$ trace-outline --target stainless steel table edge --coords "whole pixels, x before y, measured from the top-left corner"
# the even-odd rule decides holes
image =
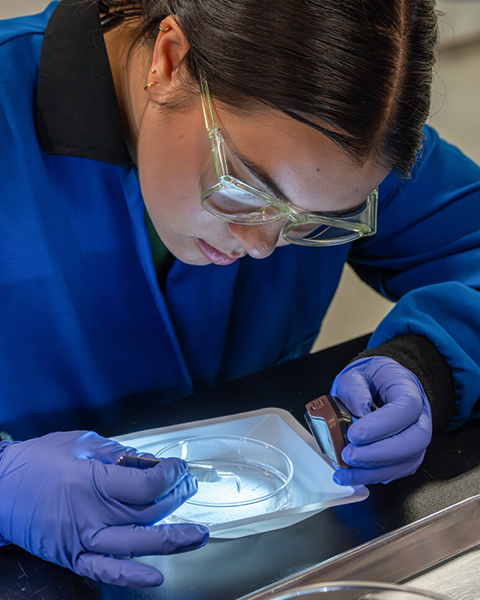
[[[262,600],[303,585],[319,583],[327,581],[352,580],[373,581],[388,583],[397,583],[407,580],[468,550],[480,545],[480,495],[476,495],[410,524],[393,531],[289,577],[240,598],[237,600]]]

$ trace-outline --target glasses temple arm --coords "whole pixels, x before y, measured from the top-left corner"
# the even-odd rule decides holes
[[[228,174],[227,162],[224,144],[220,129],[216,123],[213,107],[208,85],[205,76],[201,72],[200,79],[201,98],[204,118],[211,145],[212,152],[218,179]]]

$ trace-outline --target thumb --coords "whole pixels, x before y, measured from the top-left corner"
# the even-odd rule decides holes
[[[131,559],[117,558],[94,553],[84,553],[79,556],[75,562],[74,570],[78,575],[86,576],[98,581],[109,584],[139,588],[155,587],[161,585],[164,580],[162,573],[152,566]]]
[[[354,416],[359,417],[370,414],[373,400],[370,390],[369,385],[364,376],[363,370],[360,371],[351,367],[346,367],[335,379],[331,391],[332,395],[338,397]]]

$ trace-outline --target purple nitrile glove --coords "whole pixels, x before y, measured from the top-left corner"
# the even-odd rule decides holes
[[[332,387],[331,394],[339,398],[357,419],[350,427],[347,434],[351,443],[344,448],[342,455],[344,461],[352,468],[340,468],[333,474],[334,481],[341,485],[354,485],[376,483],[387,483],[414,473],[422,462],[432,434],[432,423],[430,406],[422,386],[414,374],[392,359],[380,355],[357,360],[348,365],[336,378]]]
[[[208,540],[208,530],[200,525],[188,524],[154,524],[168,515],[197,492],[197,480],[187,473],[187,462],[169,457],[151,469],[139,470],[116,465],[122,455],[146,455],[92,432],[76,431],[54,433],[28,441],[7,443],[0,455],[0,544],[13,543],[46,560],[68,568],[80,575],[112,584],[135,587],[152,587],[162,584],[163,576],[156,568],[124,557],[184,552],[201,547]]]

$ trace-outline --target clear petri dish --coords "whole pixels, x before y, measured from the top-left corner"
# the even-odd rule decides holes
[[[340,581],[336,582],[329,582],[299,587],[271,597],[271,600],[290,600],[294,598],[300,598],[303,600],[453,600],[453,599],[427,591],[407,586],[364,581]]]
[[[161,458],[178,457],[188,461],[190,472],[198,478],[198,492],[165,520],[169,522],[195,522],[210,526],[258,516],[282,510],[288,507],[291,501],[291,483],[293,475],[293,465],[287,455],[276,447],[264,442],[245,437],[215,435],[217,436],[198,436],[181,440],[161,449],[156,456]]]

